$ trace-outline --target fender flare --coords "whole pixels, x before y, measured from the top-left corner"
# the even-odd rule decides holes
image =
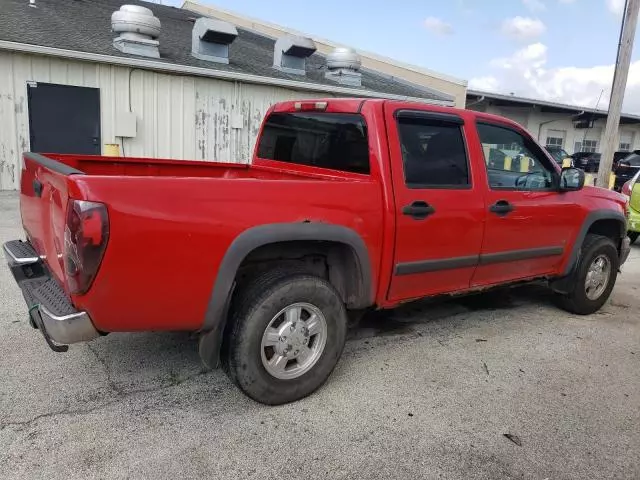
[[[627,218],[621,213],[614,210],[599,210],[588,213],[584,221],[572,248],[568,262],[563,275],[569,275],[578,261],[581,248],[587,233],[594,223],[601,220],[615,220],[619,222],[620,226],[620,238],[624,238],[626,232]]]
[[[363,287],[358,303],[361,309],[371,305],[375,302],[375,292],[372,278],[371,265],[366,244],[360,235],[348,227],[323,223],[300,222],[296,223],[281,223],[262,225],[247,229],[235,238],[227,250],[220,264],[210,297],[201,331],[199,351],[203,362],[212,369],[218,365],[220,349],[236,273],[244,259],[257,248],[274,243],[290,241],[327,241],[345,244],[353,249],[357,258],[360,278]]]

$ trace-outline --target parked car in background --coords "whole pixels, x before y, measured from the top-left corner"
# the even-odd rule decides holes
[[[194,161],[25,153],[21,178],[20,209],[26,238],[4,244],[7,260],[26,301],[25,311],[54,351],[67,351],[67,344],[88,341],[110,332],[183,330],[198,333],[200,357],[209,368],[222,363],[232,381],[251,398],[267,404],[283,404],[309,395],[326,381],[342,354],[349,322],[370,309],[388,309],[419,298],[477,293],[488,288],[538,280],[547,282],[562,308],[579,315],[595,313],[607,301],[630,250],[627,234],[627,201],[621,193],[584,186],[585,172],[576,168],[560,168],[524,128],[509,119],[473,111],[385,99],[330,99],[278,102],[267,111],[250,165]],[[489,153],[508,145],[506,152]]]
[[[621,192],[629,198],[628,217],[628,235],[631,243],[634,243],[640,235],[640,168],[634,176],[623,185]]]
[[[614,190],[620,192],[624,184],[635,176],[640,169],[640,150],[626,154],[628,155],[618,161],[614,168],[615,179]]]
[[[546,149],[554,159],[558,165],[562,166],[565,159],[569,158],[573,160],[571,156],[560,146],[549,145],[545,147]]]
[[[583,170],[586,172],[598,172],[601,157],[601,153],[589,152],[575,152],[572,156],[574,162],[574,166]]]
[[[616,151],[615,153],[614,151],[614,156],[612,164],[612,170],[615,170],[620,160],[624,159],[628,156],[634,152],[626,151]]]

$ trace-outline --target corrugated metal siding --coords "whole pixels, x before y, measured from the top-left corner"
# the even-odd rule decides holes
[[[264,112],[275,102],[300,98],[312,98],[318,94],[266,86],[244,84],[197,77],[167,75],[143,70],[108,65],[58,59],[50,57],[4,52],[0,52],[0,189],[18,189],[21,164],[21,153],[29,150],[29,126],[27,104],[27,82],[31,81],[100,88],[102,144],[122,142],[114,137],[117,112],[129,112],[129,103],[137,118],[137,137],[124,140],[124,152],[128,156],[244,162],[249,162]],[[243,128],[232,129],[232,115],[241,115]]]

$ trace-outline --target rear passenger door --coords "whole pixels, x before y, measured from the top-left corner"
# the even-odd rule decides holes
[[[472,175],[464,131],[464,120],[459,114],[408,109],[389,101],[385,105],[395,202],[396,230],[393,275],[388,296],[390,301],[399,301],[467,289],[477,264],[482,238],[485,213],[483,196],[472,182]]]
[[[484,238],[478,267],[473,277],[472,286],[476,287],[544,276],[556,272],[571,239],[575,234],[575,219],[579,212],[575,193],[558,191],[559,174],[551,160],[527,134],[505,124],[478,122],[477,127],[478,134],[483,149],[488,181],[486,196],[487,214]]]

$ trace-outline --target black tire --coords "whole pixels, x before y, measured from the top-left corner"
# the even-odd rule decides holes
[[[637,240],[640,235],[640,232],[634,232],[630,231],[628,232],[628,236],[630,239],[630,243],[632,244]]]
[[[557,299],[560,307],[572,313],[582,315],[589,315],[599,310],[608,299],[615,284],[619,267],[619,258],[617,249],[612,239],[600,235],[588,234],[584,240],[578,264],[569,283],[570,291],[565,295],[558,295]],[[610,263],[610,269],[607,286],[598,298],[592,300],[587,297],[585,286],[588,270],[592,263],[600,255],[605,255]]]
[[[234,299],[230,323],[225,334],[222,352],[222,363],[230,379],[249,397],[263,404],[274,405],[284,404],[304,398],[322,386],[333,370],[343,352],[347,331],[347,315],[345,307],[339,295],[331,284],[322,278],[298,271],[276,269],[264,273],[246,283]],[[276,314],[286,307],[298,302],[310,303],[319,309],[325,317],[327,328],[327,340],[321,356],[309,371],[294,379],[281,380],[268,373],[262,362],[261,342],[264,331]]]

